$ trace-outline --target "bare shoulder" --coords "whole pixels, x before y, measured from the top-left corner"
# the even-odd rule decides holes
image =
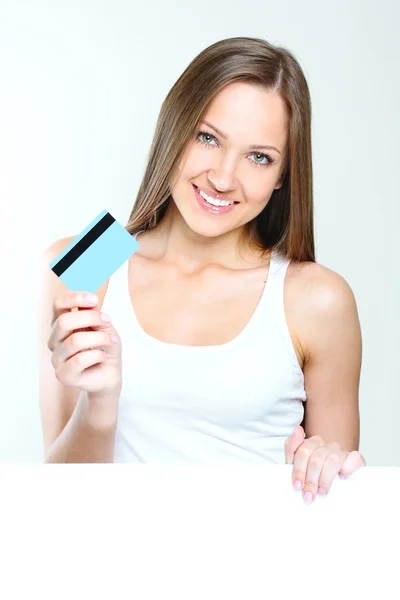
[[[326,334],[326,328],[328,324],[332,327],[335,323],[339,324],[345,318],[358,323],[358,316],[356,302],[353,291],[345,278],[336,272],[320,264],[309,261],[299,263],[292,260],[288,268],[285,286],[285,308],[299,346],[305,359],[309,356],[312,347],[320,337]]]
[[[68,245],[72,243],[76,236],[74,235],[58,239],[53,242],[47,247],[43,253],[43,260],[49,263],[61,253]],[[99,298],[99,307],[101,308],[102,303],[103,303],[109,280],[105,281],[101,287],[95,292]],[[57,285],[58,278],[56,278],[55,282]]]
[[[307,261],[301,263],[292,261],[288,268],[287,277],[288,289],[292,290],[297,296],[300,301],[300,308],[318,310],[316,311],[329,309],[339,303],[341,307],[354,301],[354,295],[352,290],[345,278],[336,272],[318,263]]]

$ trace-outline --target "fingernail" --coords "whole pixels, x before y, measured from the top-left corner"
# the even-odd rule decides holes
[[[318,494],[321,496],[326,496],[327,493],[325,489],[320,487],[319,489],[318,487]]]
[[[113,334],[111,334],[111,337],[112,341],[117,343],[119,341],[119,337],[117,335]]]
[[[295,489],[297,490],[301,490],[302,488],[302,482],[298,480],[296,480],[294,484]]]
[[[304,502],[307,503],[307,504],[312,502],[312,494],[310,492],[306,492],[304,495]]]
[[[98,297],[96,295],[92,294],[87,294],[86,297],[87,301],[91,303],[96,304],[98,301]]]
[[[110,322],[111,320],[110,316],[105,313],[101,312],[101,319],[105,322]]]

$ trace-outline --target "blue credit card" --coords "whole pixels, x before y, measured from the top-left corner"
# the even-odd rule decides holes
[[[134,238],[107,210],[103,210],[48,266],[71,291],[84,291],[95,293],[116,270],[139,248],[139,244]]]

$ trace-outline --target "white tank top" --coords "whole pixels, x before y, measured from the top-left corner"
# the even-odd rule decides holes
[[[121,339],[122,349],[122,385],[115,445],[114,462],[167,463],[236,463],[285,464],[284,441],[302,421],[304,414],[302,402],[306,400],[303,374],[294,349],[285,317],[283,300],[284,278],[290,261],[273,252],[266,283],[260,301],[245,328],[230,342],[215,346],[190,346],[167,343],[156,339],[145,332],[137,320],[131,303],[128,285],[128,260],[110,278],[101,310],[109,314]]]

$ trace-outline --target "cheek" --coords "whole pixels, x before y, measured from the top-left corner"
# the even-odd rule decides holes
[[[190,178],[194,173],[194,167],[196,162],[194,155],[193,148],[189,148],[184,154],[181,158],[175,177],[175,184],[177,184],[179,180]]]
[[[243,186],[244,195],[248,203],[252,205],[258,209],[262,209],[269,199],[272,190],[265,189],[265,182],[259,181],[255,177],[247,186]]]
[[[188,177],[195,176],[204,171],[206,171],[210,168],[212,164],[208,155],[204,152],[199,151],[199,148],[193,147],[188,154],[184,165],[181,173]]]

